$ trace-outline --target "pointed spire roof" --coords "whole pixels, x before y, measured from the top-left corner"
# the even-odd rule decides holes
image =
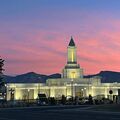
[[[75,46],[74,40],[73,39],[71,35],[71,39],[69,43],[69,46]]]

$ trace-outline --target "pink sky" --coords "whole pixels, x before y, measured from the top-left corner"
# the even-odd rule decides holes
[[[0,56],[6,61],[4,66],[5,70],[5,74],[12,75],[20,74],[33,71],[42,74],[47,74],[60,73],[64,67],[66,63],[67,57],[67,46],[70,40],[71,35],[72,35],[76,44],[77,48],[78,62],[83,69],[85,74],[95,74],[103,70],[120,71],[120,56],[119,58],[120,52],[120,27],[119,8],[116,8],[112,1],[110,5],[106,4],[108,3],[102,4],[102,2],[98,3],[92,0],[94,4],[88,4],[88,6],[83,2],[80,3],[81,7],[77,6],[78,2],[74,3],[70,0],[72,2],[68,4],[66,3],[58,5],[58,3],[50,4],[48,5],[49,1],[41,3],[41,7],[37,5],[37,1],[33,4],[32,0],[27,7],[27,2],[23,2],[23,1],[18,4],[13,0],[15,2],[8,5],[10,6],[6,9],[8,3],[3,2],[5,6],[0,6],[1,15],[0,24]],[[110,8],[111,4],[115,8],[113,9]],[[17,4],[16,8],[13,4]],[[75,6],[72,9],[71,6],[73,5]],[[97,8],[93,5],[96,4]]]

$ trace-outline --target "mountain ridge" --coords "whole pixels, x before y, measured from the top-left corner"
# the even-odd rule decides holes
[[[120,72],[112,71],[100,71],[99,73],[91,75],[86,75],[85,78],[88,78],[96,76],[100,76],[101,78],[101,82],[104,83],[108,83],[119,82],[120,84]]]
[[[61,78],[61,74],[57,73],[49,75],[40,74],[33,72],[27,72],[29,73],[20,74],[22,75],[10,76],[4,75],[4,79],[6,83],[37,83],[42,82],[40,83],[45,83],[48,78]]]
[[[59,78],[61,78],[61,74],[57,73],[49,75],[40,74],[33,72],[27,72],[29,73],[20,74],[22,75],[12,76],[4,75],[4,78],[6,83],[37,83],[42,82],[40,83],[45,83],[47,79],[56,78],[54,79]],[[85,75],[84,78],[90,78],[96,76],[100,76],[101,78],[101,82],[104,83],[111,83],[116,82],[120,83],[120,72],[110,71],[100,71],[99,73],[90,75]]]

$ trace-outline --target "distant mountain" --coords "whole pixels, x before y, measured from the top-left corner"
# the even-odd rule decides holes
[[[120,83],[120,72],[108,71],[101,71],[101,72],[97,74],[84,76],[86,78],[88,78],[96,76],[100,76],[101,78],[101,82],[104,83],[111,83],[116,82]]]
[[[30,73],[21,74],[23,75],[18,75],[14,77],[13,76],[9,76],[5,75],[4,77],[6,82],[9,83],[37,83],[42,82],[40,83],[45,83],[47,79],[52,78],[61,78],[61,74],[57,73],[56,74],[48,75],[38,74],[34,72],[28,72]],[[102,83],[106,83],[119,82],[120,84],[120,72],[108,71],[101,71],[101,72],[97,74],[84,76],[84,78],[90,78],[96,76],[100,76],[101,78]]]
[[[61,78],[61,74],[55,73],[57,74],[47,75],[39,74],[32,72],[28,72],[30,73],[21,74],[23,75],[18,75],[14,77],[12,76],[8,76],[6,75],[4,76],[5,82],[10,83],[37,83],[42,82],[40,83],[45,83],[48,78]]]

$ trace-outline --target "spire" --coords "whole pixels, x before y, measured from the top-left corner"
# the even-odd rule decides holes
[[[71,35],[71,39],[69,43],[69,46],[75,46],[74,40],[73,39]]]

